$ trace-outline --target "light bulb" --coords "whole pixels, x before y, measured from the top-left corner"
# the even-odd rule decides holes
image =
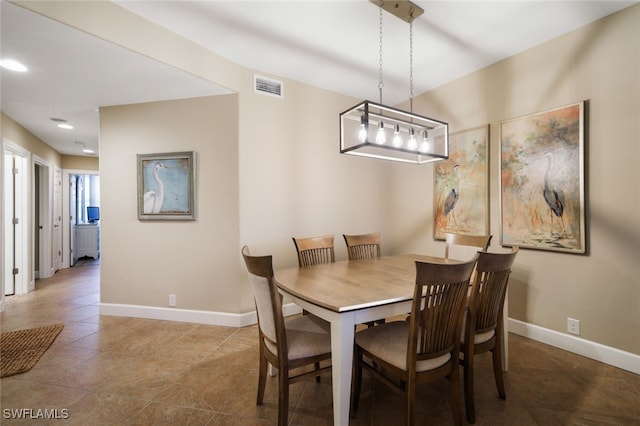
[[[399,147],[403,144],[402,139],[400,135],[400,128],[398,124],[396,124],[393,140],[393,144],[395,147]]]
[[[409,150],[416,150],[417,148],[417,142],[415,138],[415,133],[413,128],[411,128],[410,131],[410,135],[408,143],[408,146],[407,146]]]
[[[4,60],[0,60],[0,67],[10,70],[18,72],[25,72],[28,70],[26,66],[19,62],[15,60],[11,59],[2,59]]]
[[[429,131],[425,130],[423,132],[423,140],[420,149],[421,152],[425,153],[430,151],[431,149],[431,141],[429,137],[428,132]]]
[[[365,142],[367,138],[367,130],[366,128],[364,115],[362,116],[361,117],[361,122],[360,129],[358,135],[360,142]]]
[[[376,136],[376,143],[381,145],[386,143],[386,136],[384,130],[384,124],[382,120],[379,123],[379,127]]]

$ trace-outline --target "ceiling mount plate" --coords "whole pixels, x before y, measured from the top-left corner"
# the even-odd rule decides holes
[[[412,19],[416,18],[423,14],[424,10],[410,1],[406,0],[368,0],[372,3],[375,4],[390,13],[406,22],[410,23]]]

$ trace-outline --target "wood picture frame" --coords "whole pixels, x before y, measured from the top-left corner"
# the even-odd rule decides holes
[[[196,219],[195,211],[196,201],[195,185],[196,181],[196,155],[194,151],[184,152],[141,154],[137,154],[137,179],[138,219],[144,221],[150,220],[161,221],[192,221]]]
[[[434,240],[445,240],[445,232],[450,232],[468,235],[489,235],[489,230],[489,124],[476,127],[449,134],[449,159],[434,163]]]
[[[516,245],[525,248],[582,254],[586,253],[584,153],[585,101],[580,102],[521,117],[502,121],[500,125],[500,153],[501,245],[506,246]]]

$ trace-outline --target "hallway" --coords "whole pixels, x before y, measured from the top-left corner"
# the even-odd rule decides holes
[[[269,379],[264,406],[256,406],[258,342],[256,326],[237,328],[120,317],[99,316],[99,266],[79,266],[59,271],[53,278],[37,281],[37,291],[12,299],[0,317],[2,331],[6,331],[63,322],[65,327],[52,346],[30,372],[1,379],[2,424],[34,424],[33,420],[8,419],[6,409],[49,409],[68,410],[67,425],[272,425],[277,420],[277,384],[275,378]],[[476,402],[477,425],[536,425],[595,424],[640,425],[640,376],[512,334],[509,340],[511,367],[506,375],[507,401],[498,399],[487,353],[477,357]],[[290,425],[330,425],[332,420],[330,375],[324,374],[320,383],[311,380],[291,386]],[[374,388],[365,374],[361,406],[351,425],[394,425],[403,423],[402,405],[398,397],[378,383]],[[423,387],[419,393],[418,423],[424,425],[452,424],[448,401],[447,384]],[[59,420],[39,420],[37,424],[60,424]]]

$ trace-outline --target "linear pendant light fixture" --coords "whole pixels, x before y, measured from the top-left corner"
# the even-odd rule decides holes
[[[418,115],[413,113],[413,20],[424,12],[420,7],[408,1],[369,0],[380,8],[380,53],[379,88],[380,102],[376,103],[366,100],[340,114],[340,153],[417,164],[423,164],[448,158],[448,123]],[[382,104],[382,9],[410,24],[410,100],[411,110],[408,112]]]

